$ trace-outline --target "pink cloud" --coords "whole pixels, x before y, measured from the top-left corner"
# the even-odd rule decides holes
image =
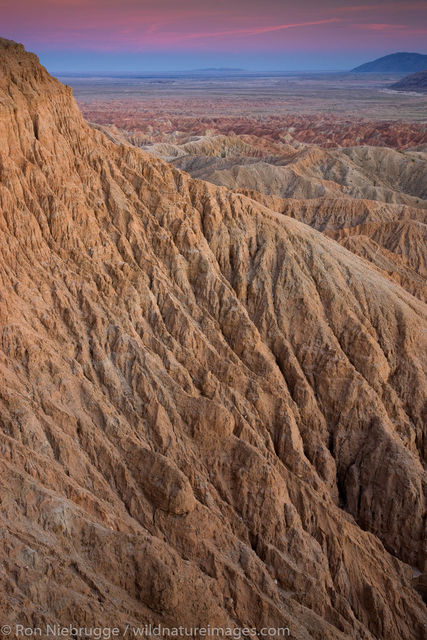
[[[248,50],[259,51],[312,48],[330,49],[342,47],[356,50],[378,45],[402,49],[411,46],[425,50],[424,34],[426,29],[425,2],[387,2],[356,0],[349,5],[341,0],[309,0],[297,3],[293,0],[263,0],[262,4],[253,0],[214,0],[183,0],[179,4],[174,0],[19,0],[14,2],[1,0],[1,35],[24,41],[26,45],[44,50],[52,48],[98,50],[148,50],[192,48],[198,50],[213,48],[231,50],[244,47]]]
[[[426,10],[426,2],[416,2],[412,3],[408,2],[402,2],[398,3],[388,3],[387,12],[406,12],[412,10]],[[334,8],[334,11],[342,13],[359,12],[359,11],[370,12],[379,10],[383,12],[385,8],[384,4],[364,4],[360,5],[356,5],[344,7],[345,6]]]
[[[408,29],[407,25],[398,24],[376,23],[362,23],[358,24],[354,24],[353,26],[358,28],[365,29],[373,31],[386,31],[395,30]]]
[[[318,25],[328,24],[336,22],[340,22],[340,20],[336,18],[330,18],[328,19],[297,23],[284,24],[261,27],[254,27],[240,28],[225,30],[175,34],[171,33],[163,35],[170,41],[185,40],[191,40],[205,38],[221,38],[231,36],[254,36],[267,33],[296,28],[300,28]]]

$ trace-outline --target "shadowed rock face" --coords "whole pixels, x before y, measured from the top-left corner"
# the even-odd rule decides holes
[[[56,81],[20,45],[0,40],[0,355],[2,563],[0,609],[7,612],[7,622],[119,626],[152,622],[172,626],[289,627],[294,638],[422,639],[426,609],[412,582],[412,565],[424,572],[423,529],[425,437],[423,433],[425,305],[365,262],[317,231],[250,198],[198,180],[130,146],[115,144],[85,124],[68,89]]]

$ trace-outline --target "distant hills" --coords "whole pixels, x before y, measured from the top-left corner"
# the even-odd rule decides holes
[[[192,70],[195,73],[203,73],[207,72],[210,73],[230,73],[243,72],[247,70],[241,68],[225,67],[209,67],[207,68],[200,68]]]
[[[412,73],[425,70],[427,69],[427,55],[417,53],[401,52],[391,54],[361,65],[351,71],[360,73],[371,72],[380,72]]]
[[[414,73],[406,76],[399,81],[391,85],[390,88],[395,90],[406,91],[427,92],[427,70]]]

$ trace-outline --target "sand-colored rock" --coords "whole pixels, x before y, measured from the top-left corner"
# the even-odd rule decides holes
[[[425,210],[413,207],[386,204],[374,201],[344,198],[294,199],[283,199],[273,196],[268,196],[259,192],[242,190],[245,194],[271,209],[304,222],[334,239],[354,253],[365,258],[378,267],[383,275],[389,278],[423,301],[426,301],[426,280],[427,276],[426,249],[427,242],[426,229],[427,216]]]
[[[219,186],[226,186],[231,189],[255,190],[265,194],[285,198],[297,198],[342,197],[375,200],[388,203],[404,204],[421,209],[427,207],[426,153],[422,151],[399,151],[387,148],[360,146],[338,149],[327,149],[290,140],[286,143],[273,142],[253,136],[207,136],[199,139],[174,145],[162,143],[144,146],[151,153],[172,163],[177,167],[188,172],[194,177],[207,180]]]
[[[118,145],[84,122],[67,88],[51,78],[21,46],[0,40],[0,266],[1,548],[0,607],[8,623],[102,625],[160,623],[171,626],[289,627],[293,638],[422,639],[427,610],[413,582],[411,565],[425,572],[424,487],[425,305],[367,263],[322,234],[247,197],[198,180],[130,145]]]
[[[328,150],[296,143],[284,144],[251,136],[205,136],[177,144],[156,143],[147,147],[148,151],[188,171],[195,177],[201,177],[214,183],[245,194],[272,209],[303,221],[338,241],[349,250],[375,264],[385,276],[390,278],[421,299],[425,301],[426,251],[427,156],[424,151],[399,152],[389,149],[360,146],[346,149]]]

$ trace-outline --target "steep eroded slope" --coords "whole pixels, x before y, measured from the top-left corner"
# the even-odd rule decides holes
[[[425,384],[422,346],[425,306],[342,247],[301,223],[278,214],[248,198],[197,180],[129,146],[116,145],[84,122],[68,90],[51,78],[21,46],[0,40],[0,313],[2,565],[0,603],[8,622],[119,625],[151,622],[171,625],[288,626],[294,638],[422,638],[426,609],[412,585],[412,564],[423,571],[423,459],[425,455],[422,416]]]

